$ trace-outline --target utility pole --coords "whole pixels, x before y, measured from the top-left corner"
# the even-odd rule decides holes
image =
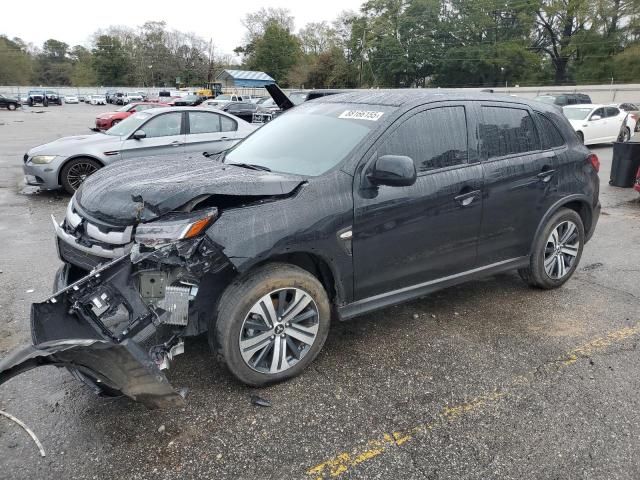
[[[209,58],[209,65],[207,77],[208,88],[210,88],[212,82],[213,66],[213,45],[212,38],[210,39]]]
[[[359,87],[362,88],[362,83],[363,65],[363,61],[364,53],[366,38],[366,23],[363,30],[362,44],[361,47],[360,69],[359,74]]]

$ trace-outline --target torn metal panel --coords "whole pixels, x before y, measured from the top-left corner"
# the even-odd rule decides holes
[[[107,340],[87,339],[64,339],[27,346],[15,350],[0,361],[0,385],[17,375],[37,367],[49,365],[74,368],[137,401],[152,409],[179,406],[184,403],[183,397],[172,388],[165,376],[144,351],[134,341],[126,340],[118,344]]]

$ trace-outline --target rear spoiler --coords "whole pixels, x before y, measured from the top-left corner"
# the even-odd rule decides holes
[[[265,88],[279,108],[285,111],[294,107],[295,106],[291,100],[288,97],[280,88],[277,84],[272,84],[264,86]]]

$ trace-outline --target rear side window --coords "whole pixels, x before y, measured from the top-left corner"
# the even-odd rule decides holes
[[[190,132],[191,134],[214,133],[220,132],[220,115],[214,113],[202,112],[189,112],[189,120]]]
[[[487,159],[539,150],[539,144],[533,121],[527,110],[516,108],[482,106],[482,118],[479,130],[482,147]]]
[[[606,116],[609,117],[614,117],[618,115],[619,115],[620,112],[618,108],[612,107],[606,107],[605,112],[606,110]]]
[[[543,150],[555,148],[563,146],[565,143],[564,139],[552,120],[537,112],[535,116],[538,122],[541,145]]]
[[[379,149],[379,155],[387,154],[408,156],[412,158],[416,166],[416,171],[421,172],[463,164],[467,162],[467,130],[465,108],[461,106],[453,106],[451,107],[440,107],[424,111],[414,115],[401,124],[387,139]]]
[[[236,131],[237,129],[237,123],[233,120],[225,116],[220,115],[221,123],[221,131],[223,132],[232,131]]]

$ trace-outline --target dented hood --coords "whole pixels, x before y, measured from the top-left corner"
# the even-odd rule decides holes
[[[187,154],[133,159],[118,162],[100,170],[86,180],[75,195],[76,206],[88,216],[113,225],[129,225],[153,220],[182,206],[194,199],[213,195],[253,197],[273,197],[290,195],[305,179],[300,176],[254,170],[223,163],[200,154],[194,155]]]

